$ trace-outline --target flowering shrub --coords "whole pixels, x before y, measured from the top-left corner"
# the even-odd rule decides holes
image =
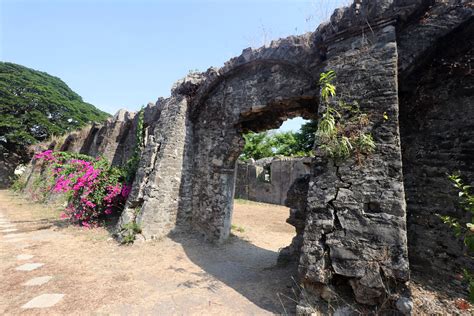
[[[48,150],[35,155],[35,159],[43,160],[50,170],[54,178],[52,191],[66,193],[68,196],[68,204],[65,210],[61,215],[61,218],[66,219],[85,227],[98,226],[99,220],[105,216],[121,210],[131,190],[130,186],[123,183],[124,173],[120,168],[110,166],[107,160],[100,157],[96,159],[89,156],[65,152],[55,152]]]

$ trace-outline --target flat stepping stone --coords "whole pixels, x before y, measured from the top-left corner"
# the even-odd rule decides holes
[[[46,308],[51,307],[58,303],[64,296],[64,294],[43,294],[41,295],[36,297],[31,300],[27,303],[22,306],[23,309],[42,308]]]
[[[39,286],[44,284],[50,281],[53,277],[51,276],[43,276],[41,277],[37,277],[33,278],[22,284],[22,285],[27,286]]]
[[[5,229],[1,230],[1,232],[6,233],[18,231],[18,229],[14,228],[8,228],[10,229]]]
[[[19,260],[28,260],[34,257],[33,255],[27,254],[21,254],[17,256],[16,259]]]
[[[2,237],[8,238],[12,238],[23,237],[26,235],[23,233],[14,233],[10,234],[6,234]]]
[[[0,228],[5,229],[17,229],[13,227],[17,226],[14,224],[9,224],[7,225],[0,225]]]
[[[41,263],[26,263],[28,264],[24,264],[16,268],[15,269],[15,270],[20,271],[31,271],[36,269],[39,268],[45,264]]]
[[[23,238],[14,238],[10,239],[6,239],[2,241],[4,242],[13,243],[18,243],[22,241],[23,241],[27,240]]]

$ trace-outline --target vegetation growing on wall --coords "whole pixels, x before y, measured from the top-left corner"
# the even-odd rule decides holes
[[[442,216],[438,215],[444,223],[450,226],[454,231],[456,237],[462,237],[466,246],[471,253],[474,253],[474,196],[471,192],[471,186],[465,184],[459,174],[453,174],[448,177],[452,184],[458,191],[458,195],[460,199],[460,204],[464,211],[470,214],[470,221],[464,223],[457,219],[450,216]],[[474,271],[463,270],[469,285],[470,299],[471,303],[474,303]],[[470,256],[473,260],[474,257]]]
[[[131,184],[133,181],[137,172],[141,155],[144,145],[144,111],[143,106],[137,115],[138,116],[137,123],[135,139],[135,144],[133,152],[131,156],[128,160],[125,165],[125,174],[126,174],[125,178],[126,183]]]
[[[84,126],[89,123],[103,121],[110,115],[83,101],[81,97],[70,89],[63,81],[46,73],[11,63],[0,62],[0,146],[14,152],[23,152],[26,146],[46,139],[53,135],[60,135]]]
[[[363,156],[371,153],[375,150],[376,146],[371,134],[367,131],[371,124],[369,115],[361,111],[358,103],[349,104],[341,100],[337,102],[332,101],[336,95],[336,87],[333,83],[336,77],[335,71],[330,71],[321,74],[319,82],[321,89],[321,98],[325,108],[319,121],[311,121],[303,125],[298,132],[287,132],[270,134],[266,132],[262,133],[249,133],[244,135],[245,145],[241,157],[242,161],[252,158],[256,160],[266,157],[283,156],[311,156],[315,140],[318,139],[318,148],[327,156],[335,160],[344,160],[354,155],[360,161]]]
[[[333,103],[333,99],[336,95],[336,87],[333,83],[336,77],[335,71],[330,71],[321,74],[319,82],[321,89],[321,97],[325,110],[320,120],[316,134],[319,144],[319,149],[327,156],[335,160],[344,160],[354,155],[360,160],[361,156],[369,154],[375,150],[376,146],[371,134],[366,131],[371,123],[368,114],[361,112],[358,103],[348,104],[341,100]]]

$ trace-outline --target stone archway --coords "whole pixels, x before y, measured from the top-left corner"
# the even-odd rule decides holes
[[[204,101],[197,106],[193,118],[193,163],[192,222],[194,226],[211,240],[222,241],[228,237],[230,230],[230,222],[232,214],[236,162],[244,145],[242,133],[250,130],[257,132],[279,127],[285,119],[294,117],[317,118],[317,93],[316,80],[305,70],[293,64],[265,60],[243,65],[234,70],[231,75],[222,79],[207,95]]]
[[[440,3],[430,9],[431,1],[415,1],[410,5],[403,1],[356,2],[351,7],[335,11],[329,24],[320,26],[316,32],[308,36],[291,37],[257,50],[245,49],[240,57],[232,59],[221,69],[209,69],[206,73],[189,75],[173,87],[171,97],[160,101],[160,116],[153,135],[149,137],[132,193],[119,225],[133,221],[141,225],[145,238],[158,238],[178,229],[197,231],[213,241],[224,241],[229,233],[234,182],[235,162],[243,146],[242,133],[247,130],[257,131],[278,126],[285,117],[310,116],[325,109],[318,102],[316,78],[322,71],[333,70],[337,73],[337,84],[340,98],[358,102],[362,110],[371,116],[371,132],[376,144],[376,151],[361,164],[353,159],[340,163],[329,161],[317,152],[307,184],[304,225],[299,266],[300,279],[317,303],[329,294],[344,295],[339,288],[342,283],[352,290],[350,299],[358,303],[372,306],[395,305],[396,300],[407,301],[410,294],[407,288],[409,277],[405,195],[399,127],[399,81],[440,36],[437,32],[444,32],[472,16],[472,11],[465,5]],[[422,17],[429,9],[446,15],[432,14],[443,27],[424,23]],[[301,302],[300,313],[311,310],[304,309],[306,302]],[[452,19],[454,10],[460,15]]]

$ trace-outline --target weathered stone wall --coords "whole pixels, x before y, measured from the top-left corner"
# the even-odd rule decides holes
[[[330,300],[333,308],[351,303],[349,308],[357,310],[362,304],[366,313],[379,311],[380,306],[393,311],[399,298],[408,302],[409,250],[415,269],[430,261],[430,269],[448,273],[440,265],[452,261],[455,268],[469,263],[462,258],[462,244],[449,237],[449,230],[440,224],[433,212],[461,215],[455,208],[455,192],[449,190],[444,174],[458,168],[472,181],[472,21],[473,7],[471,1],[401,0],[358,1],[350,7],[336,10],[329,23],[321,25],[314,33],[280,40],[257,50],[248,49],[219,69],[213,68],[204,73],[189,75],[174,86],[170,98],[159,100],[155,106],[145,109],[146,143],[132,192],[117,229],[133,221],[141,225],[144,239],[160,238],[177,229],[196,232],[215,242],[225,241],[230,231],[236,175],[236,163],[244,144],[242,134],[249,131],[257,132],[279,127],[285,119],[298,116],[316,119],[326,108],[320,100],[317,80],[323,71],[334,70],[337,74],[338,99],[358,103],[363,111],[369,114],[371,123],[367,128],[377,144],[375,153],[361,160],[350,159],[344,162],[329,162],[316,148],[309,175],[295,181],[288,194],[287,204],[291,209],[289,223],[295,226],[297,234],[291,245],[280,256],[282,261],[299,258],[299,275],[306,292],[298,307],[298,313],[309,313],[311,301],[320,312],[327,313],[325,301]],[[93,155],[103,153],[115,164],[124,164],[131,151],[136,118],[124,113],[103,126],[92,126],[79,152]],[[408,201],[409,232],[406,225],[406,201]],[[445,63],[457,66],[447,72]],[[411,312],[406,308],[399,311],[406,314]]]
[[[235,198],[245,199],[260,202],[275,204],[284,205],[287,198],[287,193],[293,183],[297,178],[310,173],[311,158],[284,158],[264,158],[256,161],[242,162],[238,161],[236,169],[235,194]]]
[[[31,151],[35,153],[49,149],[59,151],[66,151],[83,154],[95,157],[100,155],[107,159],[112,165],[119,166],[123,166],[132,155],[136,144],[136,129],[138,117],[132,112],[128,112],[124,110],[120,110],[114,117],[109,119],[102,125],[94,124],[81,130],[77,131],[51,142],[45,142],[32,146]],[[35,182],[39,181],[43,176],[44,169],[41,163],[37,163],[33,158],[23,177],[26,181],[25,192],[36,196]],[[145,110],[151,112],[158,107],[149,105]]]
[[[434,50],[413,71],[401,84],[400,116],[401,120],[400,125],[402,137],[404,176],[407,203],[410,259],[412,269],[433,274],[449,275],[456,271],[461,274],[462,268],[474,269],[474,262],[464,255],[466,248],[461,239],[454,236],[453,231],[438,218],[436,214],[453,216],[468,221],[471,215],[463,211],[459,204],[457,193],[448,179],[448,175],[459,171],[466,183],[474,184],[474,74],[473,70],[474,50],[474,21],[472,19],[460,25],[455,33],[439,39]]]
[[[334,282],[342,280],[351,286],[357,302],[372,305],[381,304],[387,297],[387,292],[396,292],[405,295],[404,284],[409,278],[408,254],[406,241],[405,206],[398,125],[398,96],[396,72],[397,68],[397,52],[395,27],[389,25],[372,32],[329,43],[327,53],[327,69],[333,69],[338,75],[336,87],[344,93],[338,98],[347,102],[357,100],[362,110],[370,115],[373,125],[369,127],[377,146],[376,152],[360,163],[352,159],[336,164],[317,155],[314,173],[309,183],[308,206],[299,271],[304,282],[311,284],[319,295],[327,291],[337,293]],[[383,118],[384,112],[391,118],[387,122]],[[318,112],[325,111],[323,106]]]
[[[186,160],[185,153],[185,147],[190,145],[187,140],[191,131],[188,115],[188,108],[189,104],[187,95],[192,94],[195,86],[199,81],[199,77],[191,77],[176,85],[172,92],[172,97],[165,99],[160,99],[157,104],[161,112],[153,130],[148,131],[145,150],[143,154],[132,191],[118,226],[119,232],[126,223],[135,222],[141,226],[143,236],[147,239],[152,239],[164,237],[176,227],[179,215],[182,220],[183,207],[179,204],[183,202],[180,197],[181,189],[186,183],[183,164]]]

